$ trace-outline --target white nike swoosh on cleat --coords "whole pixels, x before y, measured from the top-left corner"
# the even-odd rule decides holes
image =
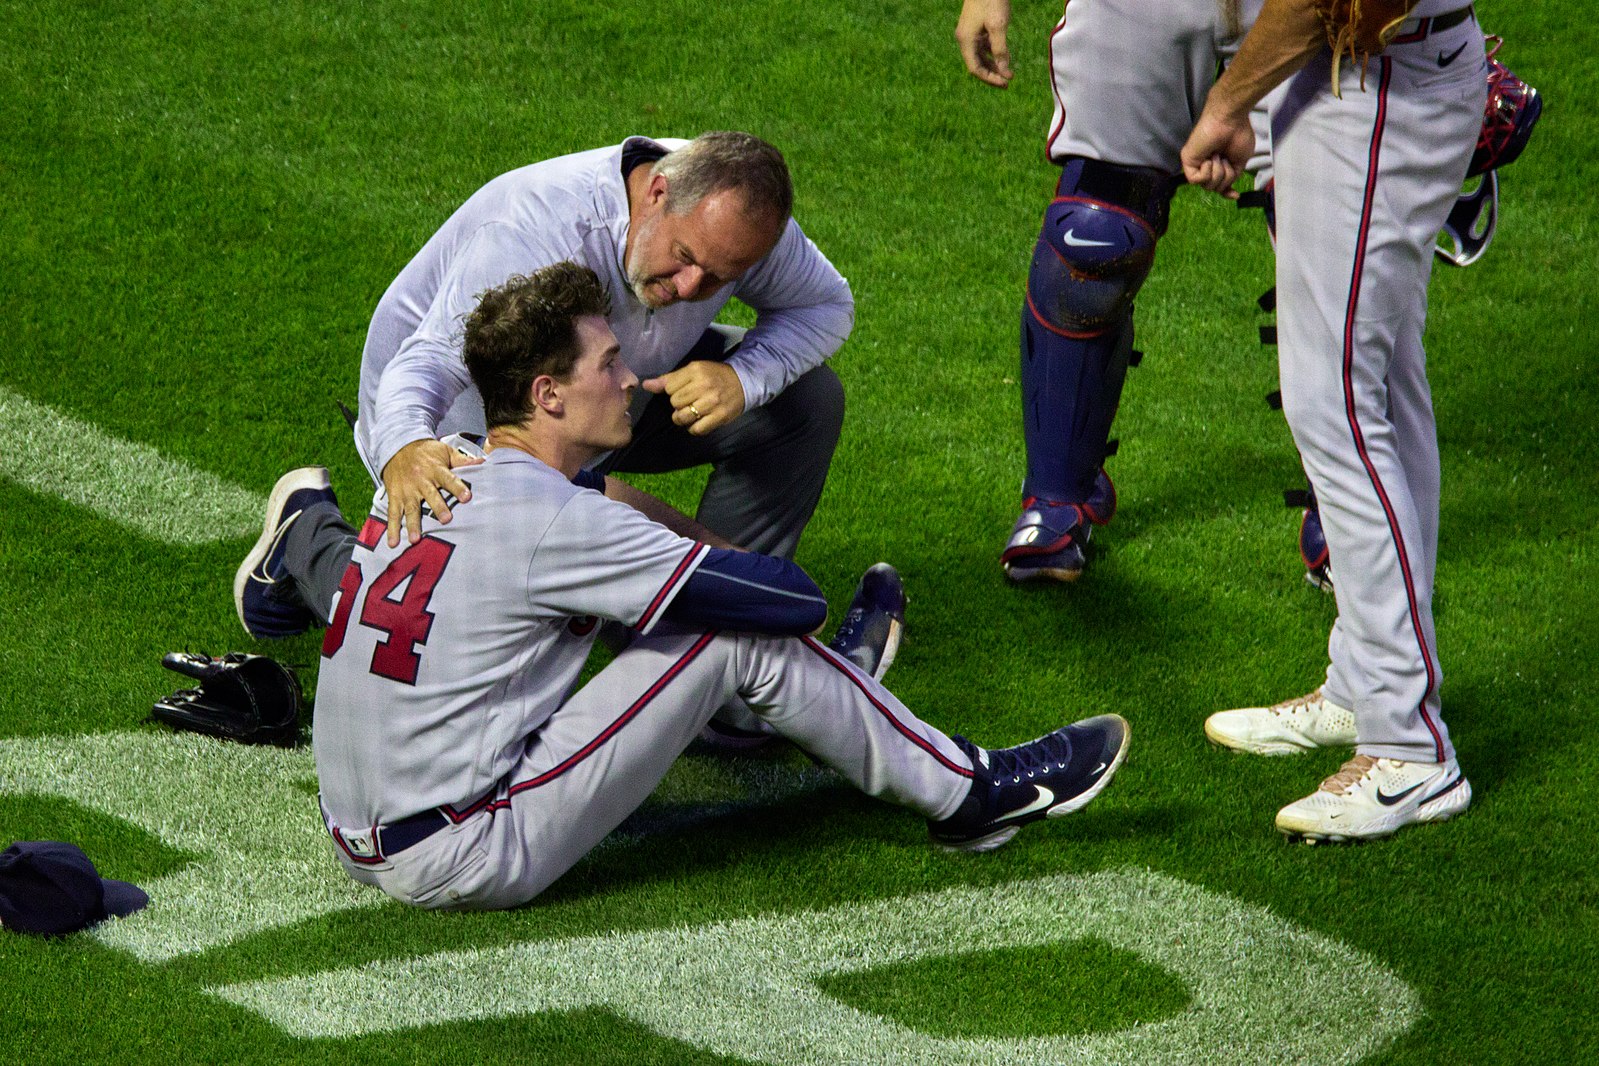
[[[1096,766],[1096,768],[1091,772],[1091,776],[1097,775],[1109,765],[1103,761]]]
[[[279,543],[285,536],[292,519],[297,518],[300,512],[296,511],[280,523],[260,560],[250,573],[250,579],[267,585],[276,584],[275,580],[265,572],[264,568]]]
[[[1046,809],[1054,804],[1055,798],[1053,791],[1042,786],[1034,786],[1038,797],[1031,803],[1023,807],[1013,810],[994,820],[1000,821],[1023,816],[1037,811]]]
[[[1063,240],[1066,245],[1074,247],[1110,247],[1114,242],[1088,239],[1076,237],[1070,228],[1063,236]]]

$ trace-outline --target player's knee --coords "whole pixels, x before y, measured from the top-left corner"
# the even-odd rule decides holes
[[[1085,197],[1063,195],[1049,205],[1034,254],[1028,282],[1028,304],[1032,315],[1045,327],[1068,336],[1093,337],[1118,326],[1128,314],[1135,296],[1150,271],[1158,238],[1155,230],[1146,220],[1128,209]]]
[[[810,451],[830,458],[841,435],[845,409],[845,394],[841,380],[830,366],[823,363],[797,379],[772,401],[774,413],[788,423],[797,443],[801,443]]]

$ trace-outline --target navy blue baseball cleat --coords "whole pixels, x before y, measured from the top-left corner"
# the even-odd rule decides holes
[[[1335,591],[1329,552],[1315,499],[1312,493],[1310,506],[1303,511],[1299,538],[1299,550],[1306,569],[1305,579],[1312,586],[1328,593]]]
[[[851,603],[837,632],[828,646],[877,680],[881,680],[895,659],[903,635],[906,598],[901,580],[895,568],[886,562],[881,562],[869,568],[861,578]]]
[[[238,569],[233,583],[236,612],[246,632],[257,639],[290,637],[307,631],[318,619],[303,602],[283,569],[284,541],[289,530],[306,508],[319,503],[338,504],[325,467],[308,467],[291,471],[280,478],[269,495],[263,532]]]
[[[932,841],[946,851],[989,852],[1008,842],[1023,825],[1036,820],[1062,816],[1082,809],[1106,787],[1125,759],[1130,739],[1130,725],[1119,715],[1111,714],[1085,719],[1022,745],[992,750],[980,748],[959,735],[951,737],[973,761],[974,776],[970,794],[951,818],[928,822]]]

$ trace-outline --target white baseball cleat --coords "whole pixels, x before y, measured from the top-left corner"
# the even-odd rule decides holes
[[[1353,711],[1326,700],[1319,688],[1309,694],[1268,707],[1254,707],[1222,711],[1212,714],[1205,722],[1205,734],[1215,744],[1243,752],[1271,756],[1295,754],[1321,747],[1353,747],[1357,741]]]
[[[1338,772],[1324,780],[1317,791],[1283,808],[1276,817],[1276,827],[1291,839],[1301,839],[1308,843],[1357,841],[1384,837],[1409,824],[1443,821],[1465,810],[1471,802],[1471,788],[1454,758],[1437,764],[1355,755]]]

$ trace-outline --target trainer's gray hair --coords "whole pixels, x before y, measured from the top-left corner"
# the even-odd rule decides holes
[[[792,213],[793,189],[786,163],[780,151],[760,138],[743,132],[717,131],[705,133],[655,162],[651,173],[668,179],[665,207],[669,213],[680,214],[694,209],[707,195],[732,189],[743,192],[747,215],[771,218],[783,225]]]

